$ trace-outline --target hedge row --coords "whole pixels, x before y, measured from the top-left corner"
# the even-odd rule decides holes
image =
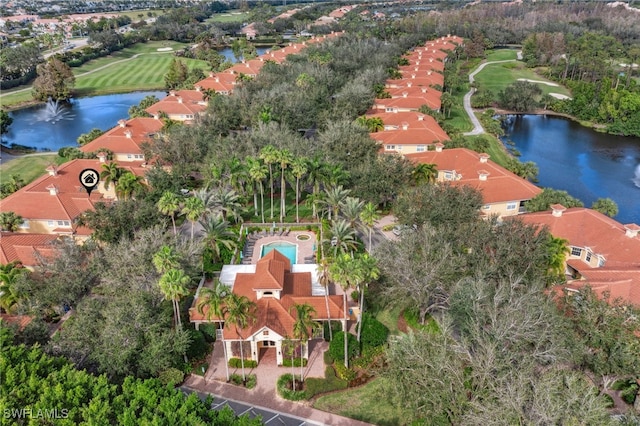
[[[246,382],[244,385],[247,389],[253,389],[257,384],[257,378],[255,374],[249,374],[251,375],[246,375]],[[238,374],[231,374],[230,377],[230,382],[241,387],[243,384],[242,375]]]
[[[242,363],[240,358],[230,358],[228,362],[228,365],[233,368],[242,368]],[[253,368],[257,367],[258,363],[257,361],[245,359],[244,362],[244,368]]]
[[[325,379],[315,378],[308,378],[305,382],[306,399],[310,399],[316,395],[333,391],[346,389],[348,386],[348,382],[340,379],[336,375],[334,368],[328,365],[325,370]]]
[[[292,359],[284,356],[282,366],[287,367],[291,367],[293,362],[293,367],[300,367],[301,362],[301,358],[295,357],[292,363]],[[302,358],[302,366],[306,368],[308,361],[306,358]]]
[[[285,399],[293,401],[298,401],[302,400],[306,398],[306,392],[303,390],[299,390],[293,391],[287,387],[289,383],[293,380],[292,374],[288,373],[281,376],[280,377],[277,382],[277,391],[280,396]]]

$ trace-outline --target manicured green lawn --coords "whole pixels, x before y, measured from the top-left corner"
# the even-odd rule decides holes
[[[396,335],[400,333],[398,327],[398,319],[400,314],[401,308],[397,307],[380,311],[375,314],[376,319],[386,326],[389,329],[390,333]]]
[[[0,180],[9,179],[11,175],[19,175],[25,184],[30,182],[46,173],[45,169],[51,164],[61,164],[64,160],[55,153],[47,153],[45,154],[16,158],[6,163],[0,164]]]
[[[231,11],[227,11],[223,13],[213,15],[208,19],[204,22],[219,22],[223,23],[232,22],[244,22],[248,18],[249,12],[240,12],[236,10]]]
[[[514,82],[521,78],[540,81],[546,81],[552,84],[556,84],[535,73],[532,69],[526,68],[524,64],[519,62],[511,62],[507,63],[492,64],[487,66],[479,73],[475,76],[475,80],[479,88],[489,90],[496,94]],[[570,95],[569,91],[565,88],[561,86],[550,86],[546,84],[538,84],[544,94],[553,93],[557,93],[566,95]]]
[[[513,60],[517,59],[517,50],[511,49],[498,49],[487,52],[487,56],[486,61],[490,62],[491,61],[509,60]]]
[[[28,86],[20,86],[10,90],[5,91],[3,90],[0,99],[0,107],[5,107],[9,106],[13,104],[21,103],[30,101],[33,99],[31,90],[31,86]],[[23,89],[28,89],[30,90],[20,91]]]
[[[450,116],[446,118],[445,122],[450,124],[460,131],[463,132],[472,131],[473,126],[463,106],[463,99],[464,95],[460,95],[456,97],[456,103],[453,107],[449,115]]]
[[[392,405],[384,387],[384,379],[377,378],[362,386],[334,393],[319,397],[313,404],[314,408],[381,426],[401,425],[406,424],[402,411]]]
[[[133,20],[131,21],[136,22],[140,19],[138,15],[142,14],[144,15],[143,19],[148,19],[147,13],[150,11],[154,13],[156,17],[164,15],[166,13],[161,9],[156,9],[148,10],[150,9],[146,9],[144,10],[135,10],[119,12],[118,14],[121,15],[128,16]]]
[[[162,89],[164,85],[164,77],[174,56],[170,54],[145,54],[130,60],[116,64],[87,75],[81,76],[76,79],[75,91],[78,96],[93,94],[123,92],[133,90],[145,90]],[[205,71],[209,68],[207,62],[191,59],[182,59],[190,69],[199,68]]]

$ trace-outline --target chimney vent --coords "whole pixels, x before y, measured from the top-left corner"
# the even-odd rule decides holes
[[[125,136],[128,138],[132,138],[132,132],[130,130],[126,130],[125,132]]]
[[[182,97],[178,96],[180,97],[177,97],[178,104],[179,103],[183,103],[183,101]]]
[[[418,121],[422,121],[424,120],[424,116],[423,114],[419,114],[417,117]]]
[[[407,82],[406,84],[408,88],[412,87],[412,82]]]
[[[444,147],[445,146],[441,143],[436,143],[435,146],[435,151],[438,152],[442,152]]]
[[[408,122],[402,122],[401,124],[402,130],[408,130],[409,125]]]
[[[126,127],[126,121],[123,119],[122,119],[118,121],[118,125],[122,128]]]
[[[50,195],[52,195],[54,196],[58,194],[59,190],[57,186],[52,184],[52,185],[47,186],[46,189],[49,190]]]
[[[625,231],[625,235],[630,238],[635,238],[637,237],[640,230],[640,226],[634,223],[630,224],[624,225]]]
[[[100,163],[105,163],[107,158],[107,154],[105,152],[101,152],[97,154],[97,158],[98,158]]]
[[[201,92],[202,88],[200,85],[196,85],[195,88],[196,91]]]
[[[486,181],[489,174],[490,173],[485,170],[478,170],[479,180],[484,181]]]
[[[408,92],[404,91],[403,93],[402,91],[402,96],[403,98],[407,98],[408,94]]]
[[[485,153],[482,153],[478,156],[480,157],[480,162],[483,163],[487,163],[487,161],[490,157],[489,155]]]
[[[46,169],[50,176],[57,176],[57,172],[58,170],[57,166],[53,165],[49,165]]]
[[[554,204],[550,206],[552,210],[552,215],[555,217],[561,217],[563,213],[566,209],[567,208],[560,204]]]

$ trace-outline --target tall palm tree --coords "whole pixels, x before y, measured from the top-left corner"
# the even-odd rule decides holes
[[[311,199],[313,200],[312,211],[312,216],[315,220],[318,217],[317,212],[317,202],[320,198],[320,185],[326,183],[328,169],[326,164],[317,155],[308,161],[307,166],[307,180],[308,184],[312,185],[312,195]],[[308,201],[311,198],[307,198]]]
[[[237,246],[236,235],[230,230],[229,223],[220,216],[207,216],[205,220],[200,222],[204,229],[205,234],[204,239],[204,244],[212,250],[216,261],[220,259],[221,253],[221,247],[225,247],[229,250],[233,250]]]
[[[242,219],[241,215],[242,205],[240,202],[240,197],[235,190],[228,190],[220,188],[213,193],[212,202],[213,211],[218,211],[222,214],[222,219],[226,221],[228,218],[232,218],[236,222]]]
[[[166,190],[156,204],[158,209],[162,214],[170,216],[172,221],[174,235],[177,235],[177,232],[175,220],[175,214],[180,208],[180,198],[174,193]]]
[[[307,167],[308,161],[304,158],[294,158],[291,164],[291,174],[295,177],[296,181],[296,222],[299,223],[299,201],[300,189],[299,191],[300,184],[300,180],[307,172]]]
[[[546,256],[551,277],[553,279],[559,278],[564,276],[565,260],[570,251],[567,239],[557,238],[550,235],[549,236],[546,243]]]
[[[252,182],[259,187],[260,195],[260,208],[262,223],[265,221],[264,214],[264,189],[263,180],[267,177],[268,169],[260,159],[256,158],[247,158],[248,175]],[[254,195],[254,206],[255,216],[258,216],[258,212],[257,193],[259,192],[254,189],[253,193]]]
[[[201,217],[205,212],[205,207],[204,203],[200,198],[196,197],[190,197],[186,199],[181,212],[191,223],[191,240],[193,240],[194,234],[194,225]]]
[[[318,270],[317,268],[318,276],[318,280],[321,285],[325,288],[325,302],[329,327],[329,331],[330,341],[333,340],[331,322],[331,314],[329,304],[329,297],[328,299],[329,291],[330,278],[329,267],[329,263],[326,258],[323,257],[318,265]]]
[[[240,194],[245,194],[246,190],[245,186],[248,176],[247,169],[242,161],[235,157],[225,163],[225,172],[227,180],[231,186],[232,189],[236,192]]]
[[[206,318],[209,322],[213,316],[218,318],[217,324],[222,334],[222,325],[225,320],[227,313],[227,309],[224,302],[228,295],[231,294],[231,289],[227,286],[222,284],[219,280],[215,279],[212,287],[202,287],[199,292],[198,298],[196,304],[196,309],[202,316],[206,307]],[[225,361],[227,381],[229,381],[229,376],[228,361],[225,342],[223,341],[222,343]]]
[[[20,299],[19,293],[16,287],[17,278],[26,271],[18,262],[13,262],[5,265],[0,265],[0,307],[6,312],[10,314]]]
[[[232,293],[228,297],[226,302],[227,310],[227,321],[234,324],[236,332],[240,338],[240,342],[241,362],[243,382],[246,382],[244,362],[244,351],[243,353],[244,339],[240,331],[255,323],[257,305],[245,296],[242,296]]]
[[[124,173],[124,169],[120,168],[117,163],[113,162],[102,164],[102,171],[100,174],[100,179],[104,182],[104,186],[107,191],[111,183],[117,186],[119,180]]]
[[[438,174],[435,164],[422,163],[415,166],[412,171],[411,174],[413,178],[416,185],[420,185],[435,182]]]
[[[347,306],[347,302],[346,295],[347,291],[351,286],[351,278],[353,266],[353,260],[351,256],[347,254],[342,254],[339,256],[335,256],[329,268],[329,273],[332,281],[340,285],[343,291],[343,308],[346,314]],[[344,327],[344,364],[347,369],[348,367],[348,331],[347,327]]]
[[[270,218],[273,219],[274,206],[273,205],[274,188],[273,181],[273,174],[272,165],[277,162],[277,149],[271,145],[267,145],[261,149],[259,156],[268,167],[269,171],[270,188],[271,200],[271,211]]]
[[[143,176],[138,176],[131,172],[127,171],[120,177],[116,185],[116,192],[118,196],[126,200],[138,194],[142,191],[144,187],[143,180]]]
[[[329,186],[334,187],[341,185],[349,176],[349,174],[341,165],[335,164],[327,166],[327,178],[326,182]]]
[[[332,238],[331,243],[334,247],[334,258],[337,254],[338,250],[342,252],[353,252],[357,247],[357,242],[355,238],[355,230],[343,219],[337,221],[333,221],[331,225],[330,232]]]
[[[187,286],[191,280],[181,269],[171,269],[162,275],[159,282],[160,289],[166,300],[171,300],[173,304],[174,316],[176,323],[176,328],[181,328],[181,323],[179,301],[182,297],[188,295],[189,292]]]
[[[322,202],[327,207],[329,214],[329,220],[337,219],[338,215],[338,211],[342,202],[346,199],[350,192],[350,189],[344,189],[342,185],[325,189],[325,193]]]
[[[303,341],[306,341],[308,346],[308,341],[313,334],[313,331],[318,327],[318,323],[313,318],[316,313],[315,309],[310,305],[306,303],[302,304],[295,303],[289,310],[290,315],[294,310],[296,318],[293,327],[293,337],[299,340],[300,344],[301,372],[301,382],[304,382],[303,365]]]
[[[368,234],[368,252],[371,252],[372,244],[372,229],[376,222],[380,217],[379,211],[378,211],[376,206],[373,203],[369,202],[365,204],[360,214],[360,220],[363,225],[367,228]]]
[[[358,323],[357,338],[358,342],[360,342],[361,333],[363,320],[364,320],[364,296],[365,290],[368,286],[369,282],[378,278],[379,278],[380,271],[377,265],[376,259],[367,254],[363,254],[362,256],[358,257],[354,267],[354,278],[359,281],[356,284],[360,294],[360,319]]]
[[[285,171],[288,165],[292,163],[293,157],[290,151],[286,149],[282,149],[277,151],[277,161],[280,165],[281,171],[281,192],[280,215],[280,222],[284,221],[286,206],[286,190]]]
[[[352,228],[357,229],[360,225],[360,215],[364,207],[365,202],[356,197],[347,196],[340,204],[339,207],[340,212],[340,216],[346,220]]]
[[[180,266],[179,263],[179,257],[178,255],[171,246],[165,246],[167,245],[161,247],[159,251],[154,254],[152,258],[152,262],[158,273],[163,274],[167,272],[172,269],[176,269]]]

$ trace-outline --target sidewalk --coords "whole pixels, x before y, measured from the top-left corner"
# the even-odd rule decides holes
[[[202,377],[195,375],[190,375],[184,382],[183,387],[198,392],[211,394],[216,398],[226,399],[239,402],[247,403],[258,408],[264,408],[277,411],[297,417],[309,420],[317,424],[337,426],[365,426],[370,424],[367,423],[314,409],[304,404],[285,400],[276,395],[275,384],[272,390],[269,390],[257,388],[252,390],[248,390],[237,386],[216,380],[212,381],[207,381]]]

